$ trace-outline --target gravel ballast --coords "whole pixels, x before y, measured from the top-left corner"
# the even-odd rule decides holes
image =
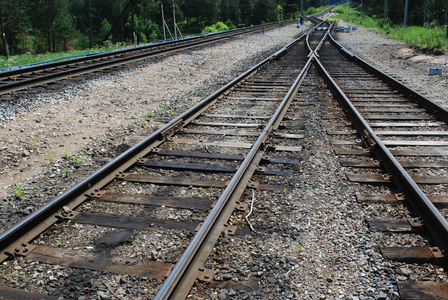
[[[0,206],[0,233],[99,167],[93,158],[116,156],[161,126],[168,120],[184,111],[247,69],[292,40],[300,32],[294,24],[260,34],[235,38],[230,41],[155,59],[136,68],[124,68],[105,74],[93,76],[89,79],[58,83],[44,90],[36,90],[12,97],[0,104]],[[396,280],[416,280],[447,281],[444,269],[430,265],[407,265],[384,260],[379,251],[379,245],[426,245],[426,241],[418,235],[390,235],[369,231],[364,220],[375,216],[406,217],[409,212],[403,207],[378,204],[359,204],[354,196],[361,186],[345,182],[346,170],[340,166],[325,131],[332,126],[331,122],[322,123],[323,109],[320,105],[333,98],[321,80],[316,83],[317,74],[313,68],[298,99],[311,102],[294,116],[306,118],[305,124],[308,130],[303,141],[304,151],[300,155],[301,163],[294,167],[295,175],[280,179],[295,187],[289,191],[268,193],[257,191],[254,195],[254,212],[250,219],[254,226],[266,230],[247,237],[224,238],[220,240],[208,264],[218,271],[215,279],[242,282],[242,287],[211,288],[201,284],[193,289],[190,299],[398,299]],[[113,277],[57,266],[39,266],[36,272],[31,261],[10,261],[3,264],[0,284],[77,299],[133,299],[154,293],[145,284],[149,279],[118,275]],[[441,57],[422,54],[403,43],[398,43],[375,31],[358,27],[357,31],[338,34],[339,41],[348,49],[431,99],[447,107],[448,86],[446,77],[428,76],[428,67],[440,66]],[[151,234],[143,236],[136,255],[144,257],[151,246]],[[54,242],[77,228],[63,226],[55,234]],[[75,281],[85,288],[86,297],[70,289]],[[157,259],[166,259],[156,251],[151,254]],[[364,192],[382,188],[365,186]],[[123,246],[119,250],[125,253],[132,249]],[[84,230],[94,232],[95,228],[85,226]],[[178,237],[167,237],[177,242]],[[43,244],[52,241],[37,240]]]

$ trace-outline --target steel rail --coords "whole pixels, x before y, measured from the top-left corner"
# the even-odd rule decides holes
[[[281,26],[282,23],[271,23],[273,24],[258,25],[251,27],[240,28],[224,32],[212,33],[195,36],[187,37],[180,39],[166,41],[155,43],[124,49],[101,53],[96,53],[80,58],[76,58],[62,61],[43,64],[27,67],[15,69],[10,71],[0,72],[0,78],[5,78],[25,73],[29,73],[41,71],[48,69],[53,69],[59,67],[87,61],[96,60],[130,53],[138,51],[143,51],[150,50],[154,48],[170,46],[181,43],[188,43],[195,40],[202,40],[212,36],[224,38],[231,37],[247,33],[252,33],[258,31],[263,30],[262,26],[265,26],[264,29],[269,29],[276,26]],[[283,23],[288,23],[289,21]]]
[[[382,142],[345,94],[339,87],[326,70],[320,60],[316,58],[315,64],[319,72],[327,84],[350,119],[353,125],[366,144],[382,163],[382,164],[391,175],[392,179],[406,196],[406,198],[423,220],[425,225],[433,236],[437,241],[440,248],[444,251],[448,251],[448,222],[428,198]]]
[[[351,52],[338,43],[330,33],[330,40],[332,43],[340,52],[345,58],[354,62],[363,68],[367,70],[378,77],[390,86],[395,88],[404,94],[408,96],[411,100],[415,102],[425,109],[431,114],[448,124],[448,110],[440,105],[436,103],[424,96],[408,87],[408,86],[376,68]]]
[[[162,127],[143,140],[120,155],[92,174],[46,204],[18,223],[4,232],[0,236],[0,263],[12,255],[14,255],[27,250],[27,244],[48,228],[58,221],[65,211],[74,209],[88,199],[92,193],[108,184],[120,174],[130,167],[140,158],[144,156],[176,131],[186,125],[204,110],[237,85],[254,74],[261,68],[279,57],[282,52],[286,51],[284,47],[242,74]],[[305,33],[288,45],[289,46],[298,42],[307,33]]]
[[[35,72],[39,72],[42,74],[35,74],[36,77],[5,83],[0,82],[0,95],[52,82],[70,77],[88,73],[116,66],[149,58],[149,57],[162,54],[167,52],[186,49],[215,42],[243,34],[251,33],[262,30],[280,26],[276,24],[268,25],[259,25],[260,27],[245,29],[237,32],[227,33],[218,36],[208,35],[206,39],[203,36],[190,38],[134,48],[121,50],[97,55],[44,65],[20,69],[8,72],[0,73],[0,78],[7,78],[22,74],[26,74]],[[59,67],[66,67],[81,62],[92,62],[89,65],[74,67],[67,70],[57,69]],[[125,54],[129,54],[128,56],[100,62],[95,62],[96,60],[116,57]],[[146,52],[134,54],[130,54],[131,52],[143,51],[144,49]],[[45,74],[49,71],[55,69],[53,73]],[[160,49],[161,45],[165,47]]]
[[[185,299],[196,279],[200,268],[202,267],[223,229],[224,225],[230,217],[236,202],[250,183],[250,179],[258,164],[262,158],[264,144],[273,130],[277,128],[309,69],[314,58],[313,53],[308,60],[288,92],[254,144],[241,165],[222,194],[217,201],[212,210],[177,263],[157,294],[154,300],[171,299]]]

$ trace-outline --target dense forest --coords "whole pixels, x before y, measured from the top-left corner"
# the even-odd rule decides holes
[[[408,2],[407,20],[406,25],[411,26],[421,26],[425,27],[447,25],[448,1],[446,0],[368,0],[355,0],[351,1],[362,5],[363,12],[370,16],[387,19],[392,24],[404,24],[406,2]]]
[[[309,8],[348,2],[348,0],[0,0],[0,13],[3,36],[2,45],[8,45],[10,54],[57,52],[75,49],[85,49],[106,43],[144,43],[174,36],[200,33],[205,27],[222,21],[230,28],[246,26],[298,18],[302,9],[305,14]],[[383,18],[392,24],[402,24],[404,20],[405,2],[409,3],[407,25],[432,26],[447,24],[448,0],[351,0],[360,6],[362,12],[377,18]],[[174,28],[175,20],[178,26]]]
[[[301,0],[150,0],[0,0],[3,31],[11,54],[54,52],[88,48],[106,42],[134,42],[143,43],[164,38],[164,27],[167,38],[181,34],[200,33],[204,27],[220,21],[224,22],[231,27],[240,27],[295,18],[299,17]],[[337,0],[303,0],[303,8],[317,7]],[[174,19],[179,27],[174,31]],[[166,26],[162,26],[164,18]]]

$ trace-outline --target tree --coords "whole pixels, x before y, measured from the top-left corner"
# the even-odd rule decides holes
[[[5,34],[9,48],[11,54],[15,54],[27,52],[29,47],[28,45],[29,41],[28,30],[30,24],[29,22],[29,18],[27,14],[27,5],[26,1],[22,1],[2,0],[2,10],[4,25]]]
[[[269,22],[273,22],[277,20],[277,5],[275,1],[273,0],[255,0],[254,3],[254,8],[251,21],[252,24],[260,24]]]

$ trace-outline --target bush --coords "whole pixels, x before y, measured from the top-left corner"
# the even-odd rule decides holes
[[[304,13],[309,16],[309,15],[313,15],[317,13],[317,9],[313,7],[311,7]]]
[[[209,26],[205,27],[202,33],[213,32],[217,32],[231,29],[228,26],[222,22],[217,22],[216,24]]]
[[[235,29],[237,28],[234,24],[229,18],[225,23],[225,26],[226,24],[229,28],[230,29]]]

